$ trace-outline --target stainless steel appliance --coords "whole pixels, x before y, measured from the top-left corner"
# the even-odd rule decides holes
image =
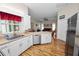
[[[77,13],[75,14],[71,17],[68,19],[68,26],[66,39],[65,54],[67,56],[72,56],[77,55],[78,57],[79,53],[79,14]]]
[[[41,35],[34,35],[33,38],[33,44],[40,44],[41,42]]]
[[[76,32],[75,41],[74,50],[74,54],[72,55],[77,56],[79,56],[79,14],[77,14],[78,18],[77,16],[77,21],[76,25],[77,23],[76,28]]]

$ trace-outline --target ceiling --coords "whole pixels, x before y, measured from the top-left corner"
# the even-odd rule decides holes
[[[2,7],[3,5],[9,7],[12,9],[13,8],[15,7],[14,11],[15,10],[18,10],[23,12],[24,10],[24,13],[28,13],[27,12],[26,8],[27,10],[26,5],[28,8],[28,12],[31,17],[32,20],[43,21],[45,17],[46,18],[49,20],[53,20],[53,21],[57,19],[57,9],[62,6],[66,4],[67,3],[12,3],[14,4],[10,3],[12,4],[8,3],[10,4],[4,4],[6,3],[2,4],[4,3],[0,4]],[[12,7],[12,8],[11,8],[11,7]]]
[[[24,5],[28,6],[29,10],[29,15],[31,15],[32,19],[35,20],[40,20],[41,21],[45,18],[47,18],[51,20],[56,20],[57,16],[57,7],[65,5],[61,3],[27,3]]]

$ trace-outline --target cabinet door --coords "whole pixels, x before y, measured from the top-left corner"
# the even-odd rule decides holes
[[[51,33],[50,34],[46,34],[46,39],[47,43],[51,43],[52,38]]]
[[[26,38],[22,38],[19,43],[19,47],[20,53],[19,51],[20,54],[28,48],[28,47],[27,43],[28,45],[27,40],[27,36]]]
[[[12,45],[9,47],[9,52],[11,56],[18,56],[19,54],[19,45],[17,43]]]
[[[26,37],[21,39],[19,43],[19,50],[20,50],[19,54],[20,54],[24,51],[28,49],[29,47],[33,45],[33,41],[32,36],[28,36]]]
[[[5,46],[7,47],[2,47],[1,51],[4,56],[9,56],[10,55],[9,48],[10,47]]]
[[[12,43],[8,44],[8,45],[1,48],[1,51],[3,55],[8,56],[15,56],[19,55],[18,52],[19,52],[18,48],[18,44],[16,43]]]
[[[47,43],[51,43],[51,34],[41,34],[41,44]]]
[[[19,47],[19,40],[9,43],[6,44],[1,47],[1,50],[4,55],[9,56],[18,56],[19,54],[19,50],[20,52]]]
[[[27,39],[28,48],[33,45],[33,40],[32,36],[28,36]]]
[[[31,47],[33,44],[33,36],[31,36],[33,35],[29,36],[29,43]]]

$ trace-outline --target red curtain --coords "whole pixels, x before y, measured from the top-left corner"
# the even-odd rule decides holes
[[[3,20],[9,20],[21,22],[21,17],[16,15],[11,14],[3,12],[0,12],[0,19]]]

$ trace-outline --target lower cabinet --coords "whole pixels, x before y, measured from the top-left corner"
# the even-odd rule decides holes
[[[6,56],[10,56],[10,54],[9,49],[10,51],[9,47],[3,47],[5,48],[1,49],[2,55]]]
[[[23,38],[19,41],[19,54],[20,54],[28,48],[27,45],[27,37]]]
[[[41,44],[50,43],[51,43],[52,38],[51,33],[47,33],[49,34],[41,34]]]
[[[10,56],[15,56],[19,55],[19,51],[18,47],[19,49],[19,44],[15,43],[15,44],[8,47],[8,49],[9,47],[8,52]]]
[[[26,50],[31,46],[33,45],[33,41],[32,36],[28,36],[26,37],[25,37],[21,39],[15,41],[4,45],[0,48],[0,50],[4,56],[18,56],[19,55]]]
[[[8,56],[18,56],[19,55],[33,45],[33,37],[34,36],[30,35],[29,36],[21,38],[20,40],[18,37],[18,40],[5,44],[1,46],[0,47],[0,52],[3,54],[1,55]],[[41,34],[41,41],[40,39],[41,42],[39,43],[43,44],[47,43],[51,43],[51,38],[52,40],[51,35],[51,33],[46,33],[48,34]]]
[[[31,35],[32,36],[28,36],[27,39],[28,48],[32,46],[33,44],[33,36]]]
[[[32,39],[33,41],[32,36],[28,36],[26,37],[21,39],[19,43],[19,54],[23,53],[22,52],[26,50],[33,45],[33,43]]]
[[[19,44],[16,42],[11,42],[13,43],[9,43],[8,45],[2,47],[1,51],[4,56],[15,56],[19,55],[19,51],[18,47],[19,49]]]

